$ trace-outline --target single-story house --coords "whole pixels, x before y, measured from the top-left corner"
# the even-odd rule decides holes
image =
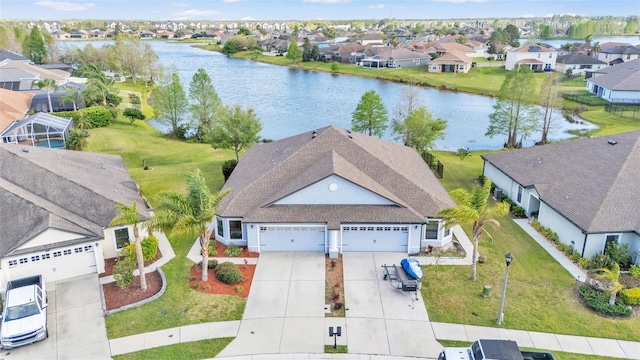
[[[250,251],[258,252],[279,251],[311,251],[324,252],[382,251],[415,254],[423,247],[443,245],[451,241],[450,231],[444,228],[442,219],[436,214],[441,210],[455,205],[417,151],[411,148],[333,126],[323,128],[251,148],[242,157],[222,189],[231,191],[222,201],[215,214],[215,239],[226,244],[247,245]]]
[[[561,242],[571,246],[585,258],[604,253],[606,243],[613,241],[630,246],[630,254],[634,263],[640,265],[640,193],[637,183],[640,166],[640,130],[616,135],[581,139],[547,145],[483,155],[484,162],[483,175],[488,176],[501,192],[525,209],[527,215],[538,218],[539,223],[557,233]]]
[[[430,55],[426,53],[413,51],[403,48],[397,48],[391,50],[391,55],[389,58],[387,66],[390,68],[409,68],[423,66],[427,66],[431,59]]]
[[[580,75],[607,67],[608,64],[595,58],[582,53],[572,53],[569,54],[558,56],[554,70],[561,73],[566,73],[568,69],[571,69],[573,75]]]
[[[462,73],[468,73],[472,66],[472,59],[461,53],[453,51],[455,52],[447,53],[442,56],[430,61],[428,68],[428,72],[439,72]]]
[[[526,44],[526,45],[507,51],[506,57],[505,68],[507,70],[513,70],[517,65],[526,66],[535,71],[550,71],[554,69],[558,53],[556,49],[539,44]]]
[[[598,70],[592,73],[592,76],[587,79],[587,90],[607,101],[617,103],[640,103],[640,58]]]
[[[129,174],[120,156],[5,144],[0,145],[0,231],[0,287],[4,287],[8,280],[32,275],[41,274],[47,282],[59,280],[86,274],[104,272],[104,259],[116,257],[119,250],[128,244],[133,235],[133,228],[129,226],[109,226],[116,214],[115,205],[136,203],[141,219],[147,218],[150,211],[137,185]]]

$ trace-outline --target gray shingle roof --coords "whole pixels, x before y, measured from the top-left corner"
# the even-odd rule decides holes
[[[616,135],[577,140],[548,145],[484,155],[484,159],[508,175],[523,186],[536,188],[542,200],[582,229],[590,233],[632,231],[640,234],[640,189],[637,184],[640,173],[640,130]],[[618,141],[615,145],[609,145],[608,140]]]
[[[3,204],[0,211],[0,257],[7,255],[42,231],[48,228],[55,228],[80,234],[85,238],[103,238],[103,227],[108,227],[116,212],[115,207],[116,203],[129,204],[135,201],[142,218],[149,216],[142,198],[138,194],[135,183],[128,173],[120,156],[34,147],[25,147],[3,143],[0,147],[0,200]]]
[[[588,55],[580,53],[572,53],[564,55],[558,57],[556,61],[558,63],[567,64],[586,65],[593,64],[591,65],[599,64],[601,65],[606,63]]]
[[[588,79],[586,80],[609,90],[630,91],[640,91],[640,59],[628,61],[605,69],[601,69],[595,73],[602,74]]]
[[[242,217],[245,222],[302,222],[327,223],[330,229],[338,229],[340,223],[362,222],[367,223],[421,223],[427,217],[434,217],[440,210],[455,205],[440,183],[414,149],[354,132],[350,134],[344,129],[332,125],[317,130],[317,137],[313,139],[311,131],[281,140],[257,146],[247,151],[223,188],[232,190],[217,210],[217,215],[225,217]],[[349,205],[273,205],[275,201],[333,175],[339,176],[397,204],[393,206]]]

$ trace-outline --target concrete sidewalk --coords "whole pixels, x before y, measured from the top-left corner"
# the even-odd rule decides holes
[[[541,246],[562,266],[575,278],[580,281],[585,281],[587,277],[586,273],[578,266],[569,259],[564,253],[557,249],[553,243],[545,238],[532,227],[529,222],[529,219],[512,219],[519,226]]]
[[[258,258],[229,257],[209,257],[210,260],[216,260],[220,263],[225,262],[231,262],[238,265],[244,265],[246,260],[248,265],[256,265],[258,261]],[[202,258],[200,251],[201,247],[199,242],[197,238],[186,257],[195,263],[201,262]]]

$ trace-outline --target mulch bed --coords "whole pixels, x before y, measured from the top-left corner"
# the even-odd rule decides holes
[[[113,269],[115,265],[119,259],[118,257],[115,258],[105,259],[105,272],[100,274],[99,273],[99,277],[104,277],[109,276],[113,274]],[[159,248],[156,255],[153,259],[152,259],[144,263],[145,267],[158,260],[162,257],[162,254]],[[136,270],[137,268],[137,262],[135,268]]]
[[[227,248],[227,246],[218,241],[217,240],[216,245],[217,255],[209,254],[210,257],[229,257],[224,255],[224,253]],[[241,258],[257,258],[259,257],[259,253],[255,252],[249,252],[247,248],[243,246],[239,248],[243,249],[242,250],[241,254],[236,257]]]
[[[226,284],[218,280],[213,269],[208,269],[208,281],[204,282],[200,280],[202,276],[201,266],[196,264],[192,266],[190,273],[190,279],[195,279],[189,281],[189,287],[200,292],[210,294],[222,294],[239,296],[244,298],[248,297],[255,271],[256,265],[238,265],[238,269],[240,270],[243,279],[240,283],[232,285]],[[241,287],[241,291],[237,290]],[[197,288],[195,287],[197,283]]]
[[[333,317],[344,316],[342,310],[344,306],[344,285],[343,268],[342,255],[339,255],[338,259],[331,259],[327,256],[325,259],[325,282],[326,280],[325,289],[325,303],[331,306],[331,311],[325,314],[326,317]],[[334,305],[339,304],[340,309],[336,309]]]
[[[131,284],[125,290],[120,290],[117,286],[115,282],[108,283],[102,285],[107,310],[111,310],[146,299],[154,295],[160,291],[162,286],[162,280],[159,274],[156,271],[146,274],[147,289],[143,292],[140,288],[140,277],[136,276],[133,278]]]

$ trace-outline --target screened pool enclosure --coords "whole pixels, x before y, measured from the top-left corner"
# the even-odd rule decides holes
[[[3,143],[11,143],[38,146],[53,148],[64,148],[66,139],[68,138],[69,131],[73,126],[73,122],[71,118],[64,118],[52,115],[47,113],[39,112],[24,119],[14,122],[0,134]]]

